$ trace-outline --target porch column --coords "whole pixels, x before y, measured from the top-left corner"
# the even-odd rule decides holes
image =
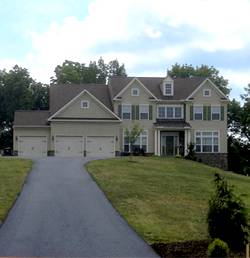
[[[156,131],[158,132],[158,139],[157,143],[158,141],[157,148],[158,146],[157,151],[157,155],[160,156],[161,154],[161,150],[160,137],[160,130]]]
[[[158,130],[155,129],[154,134],[154,154],[157,155],[158,151]]]
[[[187,155],[188,151],[188,131],[186,130],[183,132],[185,133],[184,138],[184,156]]]

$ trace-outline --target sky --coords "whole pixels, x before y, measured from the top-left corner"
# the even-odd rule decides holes
[[[0,69],[11,69],[15,64],[27,68],[34,79],[43,83],[49,83],[50,77],[54,75],[55,65],[62,64],[64,60],[70,60],[88,64],[92,60],[98,60],[100,56],[107,62],[115,59],[124,64],[129,76],[166,76],[166,72],[174,63],[198,65],[204,64],[215,67],[223,77],[229,80],[229,86],[232,90],[230,97],[239,100],[244,88],[250,81],[250,0],[132,0],[4,0],[0,0]]]

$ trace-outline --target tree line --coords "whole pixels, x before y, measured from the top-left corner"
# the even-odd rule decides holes
[[[9,72],[6,69],[0,70],[0,148],[12,147],[12,128],[15,110],[45,110],[49,108],[49,85],[43,84],[37,81],[31,77],[27,69],[16,65]],[[250,83],[245,89],[245,93],[241,95],[242,100],[242,104],[234,99],[228,103],[228,135],[229,157],[229,169],[242,174],[250,174]],[[63,64],[55,66],[54,75],[50,79],[50,84],[63,84],[98,83],[103,84],[107,83],[108,78],[112,76],[127,76],[126,70],[124,64],[120,64],[118,60],[113,60],[107,63],[100,57],[98,61],[91,61],[87,64],[65,60]],[[195,67],[187,64],[182,65],[175,64],[168,70],[168,74],[174,78],[190,78],[195,76],[206,77],[210,78],[219,88],[224,94],[228,95],[230,91],[228,84],[228,80],[223,77],[217,69],[212,66],[203,65]]]

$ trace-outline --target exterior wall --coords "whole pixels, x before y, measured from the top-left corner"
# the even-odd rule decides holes
[[[209,82],[207,82],[197,91],[195,95],[194,93],[193,100],[191,101],[186,103],[186,120],[191,126],[192,127],[191,132],[191,142],[195,142],[195,131],[198,130],[206,130],[210,131],[215,130],[219,131],[220,143],[219,152],[222,153],[227,153],[227,102],[220,99],[220,95],[218,93],[214,88]],[[190,106],[193,105],[199,105],[197,104],[206,105],[220,105],[224,106],[224,119],[223,121],[219,120],[209,121],[197,120],[190,120]],[[203,89],[210,89],[211,91],[211,97],[203,97]]]
[[[47,138],[48,147],[48,151],[52,150],[51,149],[50,132],[50,127],[29,127],[31,128],[23,127],[14,127],[13,134],[13,149],[14,153],[17,153],[18,149],[18,142],[16,138],[17,138],[20,136],[46,136]]]
[[[68,117],[77,118],[114,118],[111,113],[105,110],[104,109],[101,105],[88,94],[86,92],[77,99],[72,103],[64,110],[57,115],[56,117],[65,118],[63,117],[70,118]],[[81,108],[81,100],[85,100],[89,101],[89,108],[85,109]]]
[[[118,153],[120,150],[120,145],[119,143],[121,139],[120,139],[119,135],[120,123],[105,122],[99,123],[101,122],[90,122],[86,123],[80,122],[61,122],[57,121],[55,122],[51,122],[51,148],[53,151],[55,150],[54,145],[54,143],[56,136],[84,136],[82,137],[91,136],[114,136],[115,138],[115,148]]]
[[[114,111],[118,116],[118,105],[123,104],[129,104],[133,105],[146,104],[152,105],[152,120],[123,120],[119,131],[119,138],[121,139],[120,144],[120,150],[123,151],[123,130],[126,128],[130,129],[131,128],[132,128],[134,123],[139,123],[141,128],[145,129],[143,130],[148,130],[148,152],[150,153],[154,153],[154,128],[153,124],[156,120],[156,113],[157,115],[156,107],[156,103],[148,98],[152,97],[151,96],[136,80],[134,83],[130,85],[126,91],[121,95],[122,99],[118,101],[114,101]],[[131,89],[134,88],[139,88],[140,91],[139,96],[132,96],[131,93]]]
[[[227,153],[197,153],[196,155],[198,159],[199,162],[199,160],[202,162],[211,166],[217,167],[223,169],[223,170],[227,170],[228,168],[228,157]]]

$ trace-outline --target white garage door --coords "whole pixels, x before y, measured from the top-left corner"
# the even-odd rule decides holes
[[[83,156],[83,152],[84,148],[83,149],[84,144],[83,141],[83,137],[79,136],[56,136],[55,149],[55,154],[56,156],[71,157],[76,157]]]
[[[114,145],[114,137],[110,137],[108,136],[106,137],[99,136],[95,137],[87,137],[86,148],[86,155],[92,157],[111,157],[115,156]]]
[[[47,137],[45,136],[19,136],[18,139],[18,155],[21,156],[47,156]]]

